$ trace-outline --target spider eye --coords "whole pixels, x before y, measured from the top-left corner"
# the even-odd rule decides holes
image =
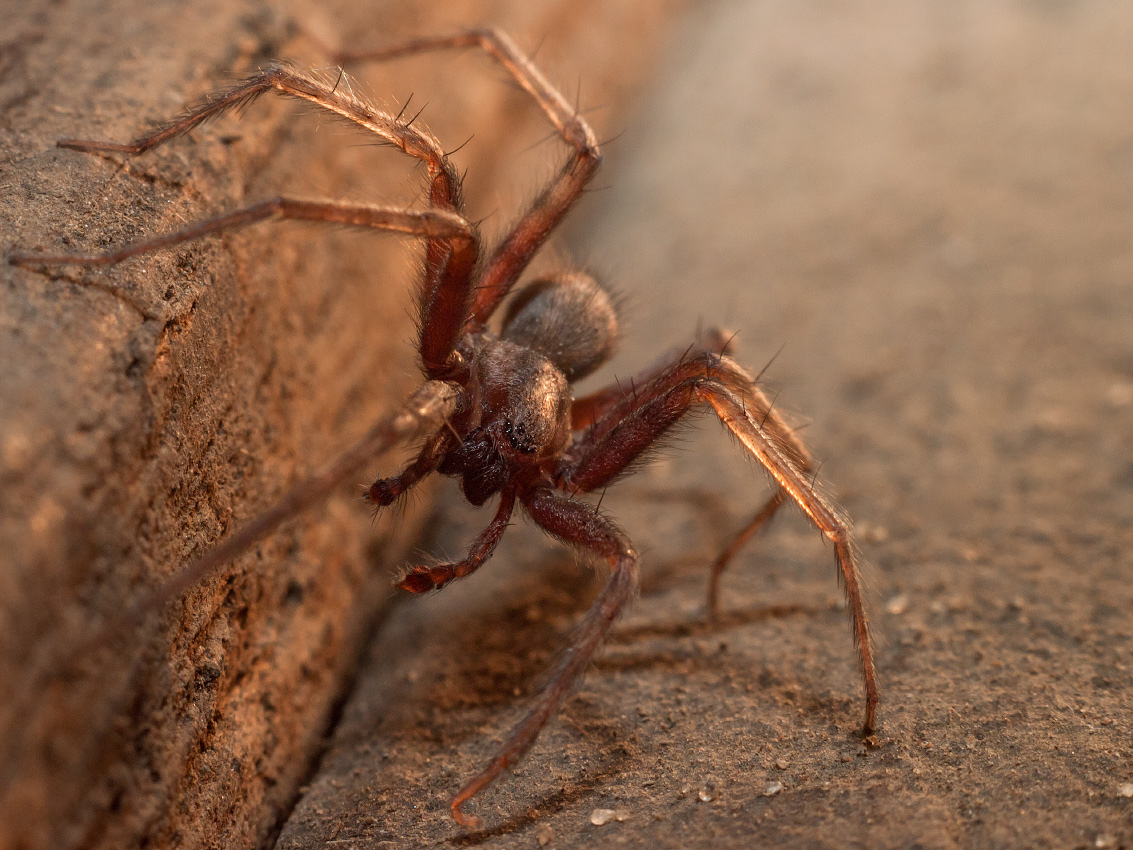
[[[535,452],[538,447],[532,439],[524,425],[520,423],[513,423],[509,421],[503,425],[503,430],[511,445],[515,450],[525,454],[530,454]]]

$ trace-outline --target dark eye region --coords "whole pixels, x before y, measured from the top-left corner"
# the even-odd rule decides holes
[[[509,421],[503,425],[503,430],[511,445],[515,450],[525,454],[532,454],[537,450],[538,446],[529,434],[528,431],[522,423],[513,423]]]

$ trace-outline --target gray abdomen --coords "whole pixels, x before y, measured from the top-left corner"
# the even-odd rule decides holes
[[[616,308],[611,295],[590,274],[575,271],[535,280],[519,291],[509,305],[502,334],[504,339],[539,352],[549,360],[572,382],[588,375],[610,356],[617,342],[618,328]]]

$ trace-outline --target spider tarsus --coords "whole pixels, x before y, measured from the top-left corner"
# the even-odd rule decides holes
[[[461,808],[465,800],[458,802],[455,799],[451,805],[451,812],[454,819],[461,827],[470,830],[478,830],[482,828],[484,824],[483,820],[478,816],[466,813]]]
[[[396,478],[389,479],[378,479],[370,486],[367,498],[378,507],[387,507],[395,501],[405,492],[405,488],[400,486]]]
[[[413,567],[409,574],[405,575],[394,587],[412,593],[419,594],[438,589],[448,582],[446,580],[436,581],[429,568]]]

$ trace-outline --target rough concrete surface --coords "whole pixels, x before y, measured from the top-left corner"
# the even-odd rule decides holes
[[[609,490],[600,507],[621,522],[643,552],[644,587],[581,687],[516,771],[468,805],[488,825],[464,835],[447,814],[450,796],[485,763],[536,690],[600,586],[594,572],[521,521],[482,572],[426,600],[407,600],[382,624],[325,758],[280,837],[281,847],[1000,847],[1133,847],[1133,582],[1133,49],[1133,5],[1065,0],[806,0],[802,2],[724,2],[690,11],[639,107],[605,125],[621,133],[595,192],[573,220],[572,253],[608,273],[626,298],[628,333],[620,358],[598,380],[629,374],[706,322],[738,329],[740,357],[758,370],[781,350],[766,376],[824,464],[821,471],[856,522],[868,569],[883,700],[876,748],[858,738],[863,702],[829,547],[795,511],[749,547],[725,578],[722,621],[704,622],[705,565],[766,494],[764,478],[708,420],[683,435],[682,450]],[[491,514],[466,510],[449,487],[422,558],[459,554]]]
[[[186,245],[103,270],[0,268],[0,843],[0,847],[256,847],[272,840],[325,740],[374,614],[390,600],[389,578],[420,525],[421,511],[392,515],[372,526],[368,510],[350,489],[110,645],[90,646],[91,636],[193,558],[351,442],[414,386],[411,291],[418,251],[391,238],[311,227],[266,225]],[[93,250],[118,245],[279,193],[411,204],[421,201],[422,175],[399,155],[272,96],[142,157],[92,156],[55,148],[60,136],[125,141],[214,89],[280,56],[315,66],[329,61],[315,38],[357,48],[488,21],[504,27],[573,83],[578,66],[561,58],[583,54],[591,93],[601,102],[620,104],[642,75],[671,4],[659,6],[626,50],[612,36],[640,15],[631,1],[589,10],[565,2],[461,2],[433,8],[406,2],[60,2],[0,4],[0,250]],[[358,70],[366,88],[385,104],[430,103],[422,119],[452,148],[477,135],[454,160],[469,171],[470,214],[492,234],[503,225],[495,211],[546,173],[543,155],[520,156],[546,134],[545,121],[484,57],[450,54]],[[360,471],[358,485],[383,469]]]

